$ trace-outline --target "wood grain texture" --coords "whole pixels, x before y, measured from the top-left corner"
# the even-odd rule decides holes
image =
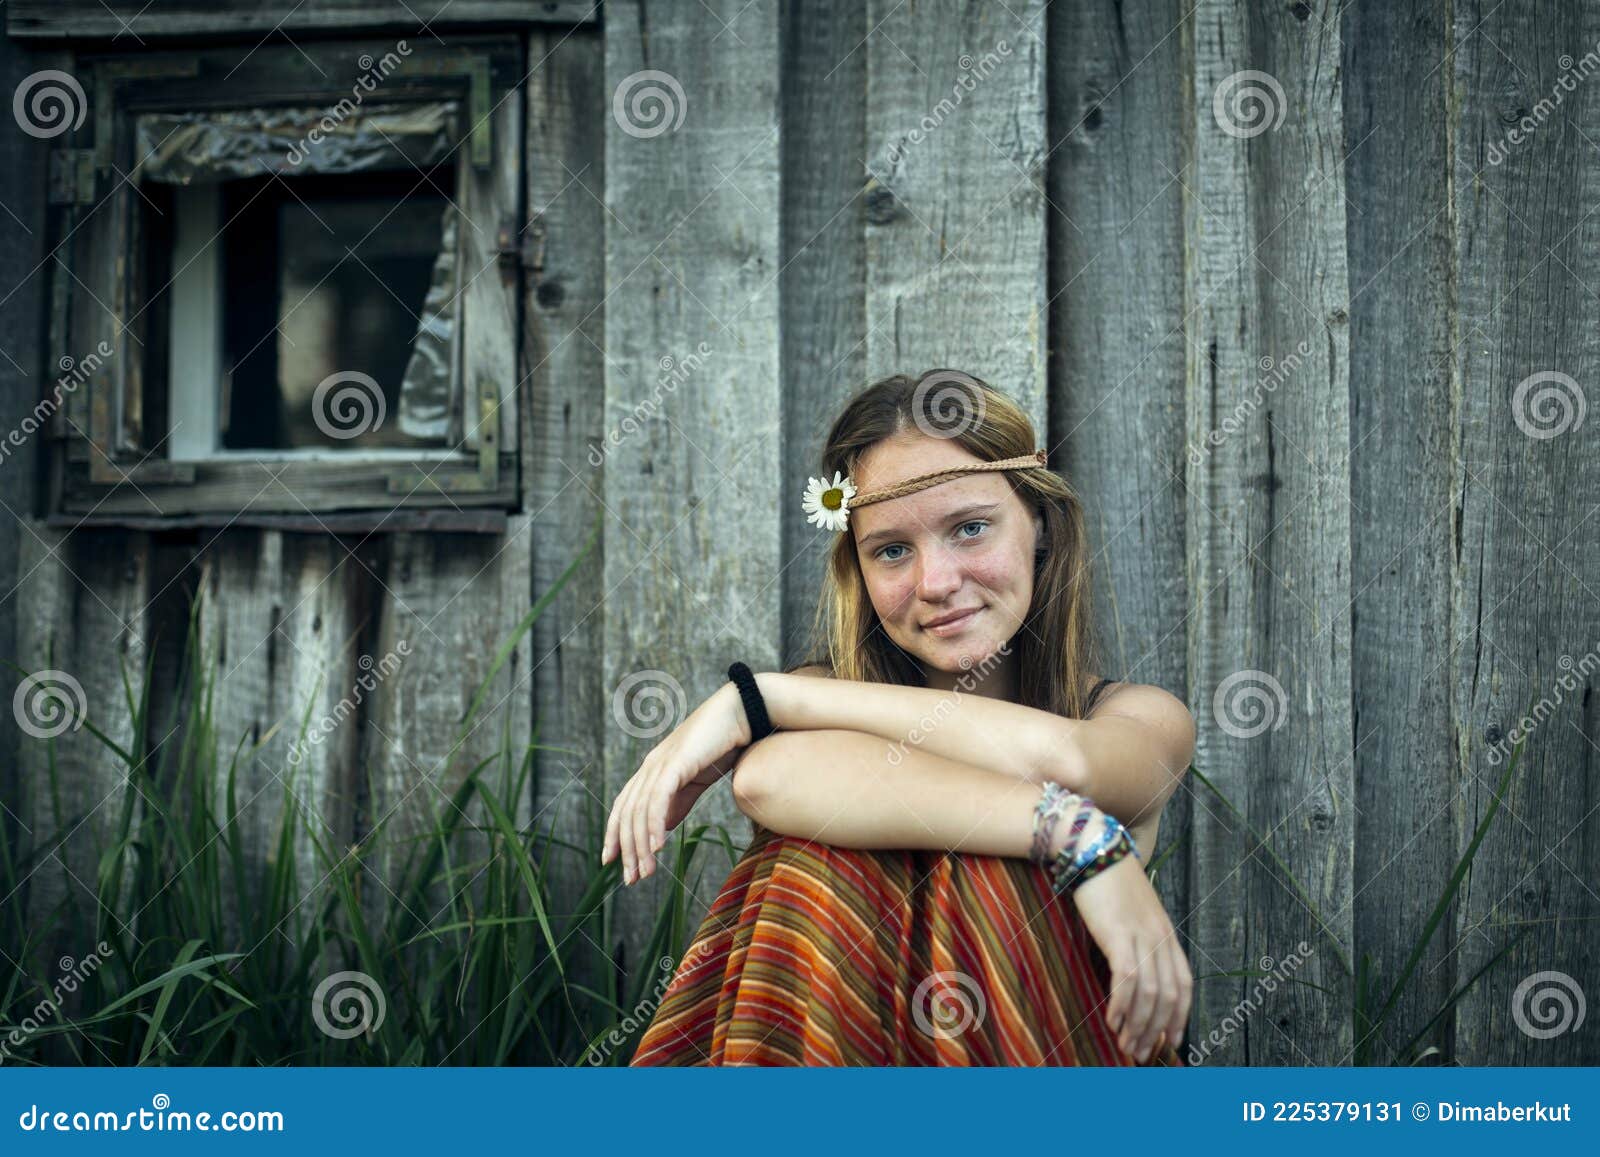
[[[46,193],[37,182],[6,179],[0,195],[12,216],[0,229],[0,346],[0,411],[8,428],[35,407],[53,368],[38,321],[45,316],[50,280],[40,272],[46,250]],[[20,447],[4,444],[0,464],[0,658],[19,656],[17,599],[22,542],[38,501],[37,466],[42,438],[33,438]],[[0,820],[15,839],[22,834],[15,815],[7,813],[21,793],[17,761],[22,737],[9,723],[0,723]],[[40,69],[60,66],[55,54],[41,54],[11,40],[0,40],[0,75],[9,91],[15,92],[27,76]],[[37,173],[46,162],[47,144],[20,131],[0,137],[0,174]]]
[[[1450,43],[1441,5],[1420,0],[1402,5],[1349,5],[1343,16],[1350,284],[1351,432],[1352,717],[1356,725],[1357,837],[1353,901],[1356,944],[1371,953],[1380,986],[1391,988],[1456,862],[1460,783],[1448,755],[1455,747],[1449,685],[1436,666],[1450,650],[1450,611],[1456,481],[1452,476],[1458,430],[1451,388],[1452,262],[1448,184],[1450,143],[1445,103],[1451,70],[1440,66]],[[1432,944],[1394,1014],[1395,1024],[1369,1043],[1386,1060],[1441,1009],[1458,980],[1445,931]],[[1423,1042],[1453,1051],[1449,1017]]]
[[[1247,968],[1269,971],[1305,941],[1316,950],[1296,976],[1322,985],[1340,982],[1332,952],[1351,953],[1350,877],[1355,814],[1350,710],[1348,353],[1339,36],[1329,3],[1309,6],[1303,22],[1286,9],[1258,9],[1228,0],[1201,3],[1184,29],[1192,64],[1192,159],[1185,178],[1188,439],[1210,451],[1187,474],[1190,605],[1190,697],[1200,706],[1196,767],[1228,794],[1311,891],[1310,898],[1327,919],[1326,935],[1229,813],[1195,809],[1193,966],[1200,972]],[[1211,1063],[1326,1064],[1339,1062],[1351,1049],[1351,1024],[1315,990],[1284,984],[1209,1059]],[[1224,1021],[1232,1004],[1221,985],[1201,986],[1195,1022],[1204,1029]],[[1213,99],[1244,84],[1265,92],[1264,104],[1216,108]],[[1269,392],[1260,380],[1293,353],[1298,362]],[[1208,436],[1243,404],[1249,407],[1219,443]],[[1264,81],[1245,72],[1268,73],[1281,93]]]
[[[1600,904],[1594,885],[1600,829],[1593,786],[1600,732],[1592,696],[1600,644],[1600,549],[1594,514],[1600,506],[1600,460],[1594,451],[1597,356],[1592,319],[1600,226],[1590,211],[1600,190],[1600,161],[1583,139],[1600,135],[1600,95],[1590,78],[1563,89],[1559,80],[1600,38],[1600,13],[1585,4],[1501,8],[1472,2],[1456,5],[1452,30],[1455,152],[1452,170],[1459,326],[1452,364],[1460,413],[1459,502],[1450,654],[1436,673],[1452,687],[1463,806],[1458,813],[1460,851],[1488,806],[1502,770],[1489,756],[1501,736],[1528,734],[1521,764],[1469,878],[1450,947],[1459,978],[1469,977],[1518,931],[1527,932],[1515,951],[1457,1006],[1456,1037],[1460,1054],[1499,1064],[1595,1063],[1593,1008],[1582,1027],[1541,1037],[1523,1028],[1550,1029],[1558,1019],[1531,994],[1587,985],[1592,1007]],[[1518,388],[1534,374],[1568,375],[1534,385],[1555,392],[1542,403]],[[1569,981],[1537,980],[1519,997],[1518,985],[1541,972],[1562,973]],[[1534,126],[1516,141],[1507,129]],[[1588,419],[1576,424],[1586,391]]]
[[[1135,3],[1096,2],[1052,7],[1049,25],[1051,372],[1049,440],[1054,463],[1081,494],[1094,555],[1097,625],[1105,660],[1104,677],[1155,685],[1188,699],[1185,619],[1187,611],[1184,523],[1183,161],[1188,128],[1183,117],[1183,4],[1175,0],[1141,0]],[[1187,847],[1165,862],[1157,885],[1182,937],[1190,909]],[[1163,812],[1157,852],[1189,840],[1190,807],[1215,805],[1194,799],[1199,785],[1187,780]]]
[[[866,384],[866,204],[871,182],[864,169],[866,127],[867,11],[863,5],[833,5],[828,19],[817,19],[814,6],[791,0],[783,5],[784,34],[781,87],[783,188],[781,304],[782,379],[784,414],[782,501],[777,513],[783,527],[783,661],[787,668],[826,644],[812,634],[831,535],[806,522],[795,499],[819,470],[822,446],[832,419],[851,395]]]
[[[867,370],[870,377],[947,366],[972,372],[1012,395],[1030,414],[1041,437],[1046,427],[1045,73],[1044,4],[1038,0],[1001,6],[958,0],[911,6],[881,0],[867,7],[872,34],[860,51],[867,53]]]
[[[604,431],[604,239],[608,222],[604,202],[604,134],[594,131],[595,112],[606,107],[604,41],[598,30],[584,29],[571,34],[533,33],[527,40],[527,236],[540,247],[543,262],[528,272],[524,309],[524,508],[530,511],[532,599],[544,597],[573,563],[603,516],[602,475],[589,455]],[[603,688],[603,544],[597,539],[576,573],[533,625],[530,664],[538,739],[532,796],[534,826],[585,848],[599,849],[595,834],[608,809],[603,774],[604,739],[610,704]],[[599,864],[554,847],[547,862],[556,911],[571,913]],[[609,968],[609,962],[582,937],[570,947],[595,956],[578,970]]]
[[[680,719],[723,683],[729,662],[741,658],[757,670],[777,667],[780,646],[781,532],[778,308],[779,214],[778,10],[776,0],[686,5],[635,2],[608,7],[606,25],[606,88],[622,106],[621,117],[606,109],[606,424],[609,429],[650,407],[605,458],[605,688],[609,710],[596,723],[606,729],[606,799],[612,799],[664,732],[654,707]],[[663,895],[664,871],[619,894],[613,940],[640,945]],[[696,819],[724,823],[742,843],[749,830],[725,787],[701,799]],[[650,83],[666,92],[672,127],[658,133],[633,98]],[[662,381],[703,347],[703,364],[668,391]],[[694,887],[700,903],[709,904],[724,874],[716,871]],[[637,76],[644,71],[666,73],[681,89],[680,96],[663,80]]]
[[[19,563],[22,578],[12,603],[17,610],[18,664],[33,676],[16,723],[24,731],[19,753],[21,796],[12,802],[31,853],[31,866],[19,895],[5,897],[5,904],[25,901],[30,926],[44,930],[62,913],[77,913],[69,927],[116,927],[126,945],[141,946],[137,914],[127,902],[100,905],[99,863],[117,830],[125,809],[132,809],[136,822],[148,802],[128,784],[129,768],[86,727],[65,725],[80,713],[109,740],[131,754],[141,747],[130,702],[142,696],[149,641],[146,614],[150,599],[148,536],[138,532],[108,531],[70,534],[34,527],[24,532]],[[95,947],[73,931],[57,929],[42,941],[38,961],[80,960]],[[7,701],[25,682],[9,672]],[[77,1041],[77,1051],[92,1054],[93,1044]],[[82,1007],[67,1005],[69,1016]]]
[[[375,3],[371,0],[317,0],[289,5],[264,5],[248,0],[164,3],[157,7],[125,0],[103,3],[98,0],[28,0],[8,6],[7,35],[21,37],[144,37],[242,34],[389,27],[409,30],[439,22],[441,32],[447,25],[547,21],[563,23],[594,21],[599,7],[595,0],[412,0],[402,4]]]
[[[243,846],[249,886],[261,890],[277,857],[287,798],[293,799],[295,869],[302,896],[320,898],[331,867],[317,851],[318,843],[337,859],[352,845],[358,723],[353,719],[367,694],[357,651],[356,595],[360,565],[336,538],[238,529],[208,542],[198,561],[200,652],[209,680],[219,760],[214,779],[219,822],[228,824]],[[290,937],[307,936],[321,906],[310,898],[294,912],[295,927],[282,929]],[[263,904],[265,897],[255,890],[223,906],[230,922],[247,906]],[[235,755],[235,814],[227,810],[229,766]]]

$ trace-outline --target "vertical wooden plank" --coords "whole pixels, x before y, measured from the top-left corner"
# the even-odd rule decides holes
[[[783,496],[802,494],[808,478],[818,473],[823,442],[832,419],[848,397],[866,384],[865,189],[864,184],[867,11],[861,4],[830,5],[827,19],[818,19],[814,8],[797,0],[783,4],[782,73],[781,79],[783,216],[782,223],[781,325],[784,439]],[[783,665],[798,663],[809,651],[814,620],[831,536],[799,518],[783,517]]]
[[[30,676],[7,678],[7,701],[21,707],[15,721],[23,731],[18,762],[22,791],[20,820],[35,858],[24,888],[29,926],[38,931],[64,914],[81,913],[81,919],[66,919],[66,928],[44,939],[37,962],[82,958],[92,948],[76,930],[100,919],[138,946],[138,920],[124,903],[102,909],[98,900],[98,866],[117,829],[127,799],[129,767],[84,726],[71,724],[81,714],[124,751],[135,752],[139,744],[128,695],[137,703],[143,691],[148,642],[145,613],[150,597],[148,535],[116,531],[63,532],[30,522],[23,531],[17,605],[28,609],[18,620],[18,663]],[[90,1054],[95,1046],[80,1037],[75,1047]],[[144,802],[134,799],[136,823]]]
[[[1183,191],[1184,142],[1182,5],[1176,0],[1144,0],[1123,4],[1098,2],[1053,7],[1049,25],[1051,357],[1050,438],[1061,468],[1083,497],[1097,576],[1097,621],[1108,677],[1159,685],[1181,698],[1188,697],[1184,470]],[[1156,880],[1180,937],[1186,937],[1188,856],[1179,853],[1166,861]],[[1161,847],[1189,839],[1189,813],[1198,784],[1187,779],[1162,816]],[[1209,706],[1192,701],[1196,715]]]
[[[1296,976],[1324,985],[1341,982],[1333,953],[1351,954],[1350,878],[1355,817],[1350,705],[1348,382],[1340,53],[1335,6],[1325,2],[1269,11],[1228,0],[1203,0],[1183,29],[1192,55],[1193,158],[1185,196],[1188,433],[1211,450],[1189,473],[1186,527],[1191,553],[1191,696],[1203,705],[1195,763],[1269,838],[1329,922],[1328,938],[1227,812],[1195,808],[1194,943],[1199,968],[1259,968],[1310,942],[1316,951]],[[1353,1040],[1348,1017],[1314,990],[1290,983],[1265,998],[1266,1006],[1210,1055],[1210,1063],[1330,1064],[1347,1057]],[[1200,986],[1195,1023],[1197,1035],[1220,1023],[1236,1002],[1221,986]],[[1284,382],[1257,403],[1264,358],[1284,361],[1293,350],[1300,359]]]
[[[598,30],[533,32],[528,39],[527,235],[542,251],[542,264],[531,270],[526,287],[523,467],[525,508],[531,512],[533,600],[552,590],[588,540],[602,512],[604,446],[604,239],[608,223],[604,201],[604,135],[594,130],[596,110],[608,109],[603,40]],[[584,562],[532,627],[530,660],[539,743],[532,794],[534,826],[586,848],[604,818],[603,739],[610,708],[603,687],[603,550],[597,539]],[[554,903],[560,912],[574,911],[586,880],[601,868],[598,863],[555,846],[548,862]]]
[[[317,853],[317,842],[338,858],[353,842],[354,774],[360,706],[368,693],[361,681],[379,676],[358,661],[355,614],[359,564],[334,537],[234,527],[209,542],[199,560],[198,613],[202,667],[210,680],[219,762],[214,780],[219,821],[226,823],[228,766],[239,749],[234,788],[238,816],[231,828],[243,842],[251,886],[262,890],[276,861],[287,789],[298,803],[295,869],[302,896],[319,892],[331,868]],[[310,900],[296,910],[290,936],[307,934],[321,907]],[[258,893],[224,905],[235,932],[240,908],[261,901]]]
[[[387,554],[372,571],[371,658],[375,661],[409,647],[396,673],[373,689],[362,742],[368,797],[357,823],[359,837],[381,826],[385,833],[373,870],[382,882],[363,897],[375,910],[395,907],[401,879],[405,840],[433,827],[433,816],[452,816],[453,794],[473,769],[492,756],[502,755],[479,775],[500,797],[512,786],[531,737],[533,690],[528,680],[530,642],[524,637],[495,676],[473,721],[462,722],[498,653],[529,607],[531,537],[528,513],[511,515],[503,535],[397,532],[386,542]],[[514,356],[518,289],[503,282],[493,256],[480,248],[468,262],[466,276],[474,279],[467,308],[482,307],[469,327],[469,344],[483,346],[478,370],[494,373],[506,390],[524,389]],[[520,202],[524,145],[524,95],[519,85],[493,108],[492,188],[482,188],[461,206],[478,216],[463,226],[466,236],[494,239],[501,212]],[[426,926],[449,899],[482,879],[480,875],[433,891],[431,911],[413,913]],[[507,803],[508,811],[519,824],[532,818],[526,799]],[[488,823],[488,813],[475,805],[461,821],[479,827]],[[487,851],[487,840],[474,836],[465,842],[480,859]]]
[[[376,664],[391,656],[402,656],[393,673],[377,684],[366,701],[363,767],[367,777],[367,807],[356,823],[358,839],[381,828],[367,900],[372,913],[398,908],[404,864],[420,845],[407,841],[433,827],[435,816],[452,817],[467,825],[490,824],[489,812],[474,804],[463,816],[455,812],[452,795],[474,768],[494,756],[496,760],[478,774],[503,799],[509,774],[498,754],[510,749],[510,777],[513,781],[529,742],[532,691],[527,681],[529,643],[524,638],[492,681],[476,719],[466,726],[462,722],[496,655],[527,607],[529,530],[525,514],[511,518],[505,536],[443,533],[394,534],[387,556],[373,580],[372,643],[367,653]],[[433,922],[443,905],[477,881],[476,877],[431,891],[429,911],[413,910],[424,926]],[[463,857],[483,859],[488,841],[473,836],[463,841]],[[513,815],[522,824],[529,819],[524,804]]]
[[[869,5],[868,72],[867,308],[868,312],[867,369],[871,376],[948,366],[972,372],[1014,396],[1045,434],[1046,331],[1044,2],[1037,0],[1001,5],[956,0],[910,5],[878,0]]]
[[[1348,5],[1343,15],[1350,283],[1351,485],[1353,614],[1352,636],[1357,825],[1354,895],[1355,940],[1387,990],[1397,978],[1454,866],[1458,777],[1455,767],[1450,685],[1437,665],[1449,648],[1456,428],[1450,385],[1452,331],[1448,129],[1444,105],[1453,70],[1440,65],[1451,41],[1442,6],[1424,0],[1399,5]],[[1442,933],[1430,947],[1388,1027],[1369,1043],[1383,1060],[1423,1027],[1453,991],[1457,975],[1448,957],[1449,937]],[[1450,1017],[1423,1042],[1451,1052]]]
[[[459,306],[467,440],[476,446],[484,424],[478,401],[482,383],[492,383],[500,400],[494,432],[504,453],[517,450],[519,433],[513,404],[519,381],[517,354],[518,330],[518,288],[515,268],[501,263],[498,249],[500,228],[506,224],[516,231],[523,176],[521,157],[524,117],[519,94],[502,96],[491,114],[494,160],[485,170],[464,163],[465,176],[459,199],[462,264]]]
[[[1592,784],[1600,736],[1591,702],[1600,647],[1600,538],[1596,531],[1600,478],[1594,435],[1600,352],[1593,323],[1594,287],[1600,280],[1600,224],[1591,210],[1600,191],[1600,166],[1591,143],[1600,133],[1600,98],[1589,75],[1600,31],[1600,12],[1587,5],[1503,6],[1467,1],[1456,6],[1452,31],[1455,159],[1453,180],[1460,333],[1454,363],[1462,426],[1455,482],[1462,492],[1456,542],[1452,654],[1441,670],[1453,682],[1464,795],[1458,838],[1462,850],[1489,806],[1513,741],[1528,735],[1517,775],[1469,876],[1453,945],[1457,976],[1470,976],[1519,930],[1527,936],[1457,1007],[1456,1046],[1461,1063],[1529,1065],[1592,1064],[1599,1055],[1590,1021],[1574,1032],[1577,992],[1590,988],[1600,950],[1593,931],[1600,912],[1593,885],[1600,837]]]
[[[46,357],[38,320],[44,316],[48,281],[39,270],[45,254],[46,212],[44,188],[34,177],[46,163],[48,143],[23,131],[0,137],[0,199],[13,218],[0,231],[0,326],[0,425],[6,433],[23,430],[23,420],[48,391],[57,369]],[[35,465],[46,444],[42,430],[21,447],[6,445],[0,463],[0,657],[17,657],[22,606],[18,598],[22,539],[28,535],[24,521],[33,515],[36,500]],[[24,835],[15,809],[23,785],[18,781],[18,743],[27,739],[7,723],[0,726],[0,820],[13,842]],[[27,76],[39,69],[61,67],[53,54],[33,53],[8,38],[0,38],[0,75],[7,91],[16,93]],[[0,686],[15,685],[12,671]]]
[[[723,683],[729,662],[741,658],[757,669],[776,667],[780,648],[781,528],[789,504],[779,490],[780,396],[778,320],[779,214],[778,8],[776,0],[678,5],[633,1],[609,7],[606,22],[606,88],[612,99],[606,124],[607,294],[606,422],[609,429],[647,405],[648,417],[610,449],[605,465],[605,592],[606,798],[610,800],[669,726]],[[674,862],[664,859],[665,869],[620,895],[613,939],[641,945]],[[699,816],[726,823],[741,840],[749,828],[725,788],[699,804]],[[669,392],[661,392],[664,358],[679,364],[703,348],[700,366]],[[723,876],[713,870],[695,892],[707,904]]]

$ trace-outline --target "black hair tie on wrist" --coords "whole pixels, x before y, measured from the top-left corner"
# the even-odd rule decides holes
[[[764,702],[751,669],[743,662],[734,662],[728,670],[728,677],[738,689],[751,730],[752,743],[762,739],[774,732]]]

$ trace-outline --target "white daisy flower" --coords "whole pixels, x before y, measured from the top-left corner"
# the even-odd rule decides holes
[[[818,527],[835,531],[845,531],[848,520],[848,502],[858,493],[851,480],[836,471],[831,483],[825,478],[809,478],[802,504],[810,522]]]

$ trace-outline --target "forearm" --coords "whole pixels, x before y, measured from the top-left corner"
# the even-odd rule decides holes
[[[958,691],[943,691],[895,684],[836,680],[773,672],[756,675],[772,724],[787,731],[844,730],[877,737],[878,754],[906,759],[912,752],[921,752],[994,773],[1039,784],[1043,783],[1047,745],[1056,733],[1049,713],[1011,702]]]
[[[1027,857],[1032,839],[1033,810],[1041,795],[1038,784],[914,747],[892,763],[883,736],[861,731],[817,728],[779,731],[751,747],[733,774],[734,795],[741,811],[762,826],[779,833],[857,849],[949,850],[984,855]]]

